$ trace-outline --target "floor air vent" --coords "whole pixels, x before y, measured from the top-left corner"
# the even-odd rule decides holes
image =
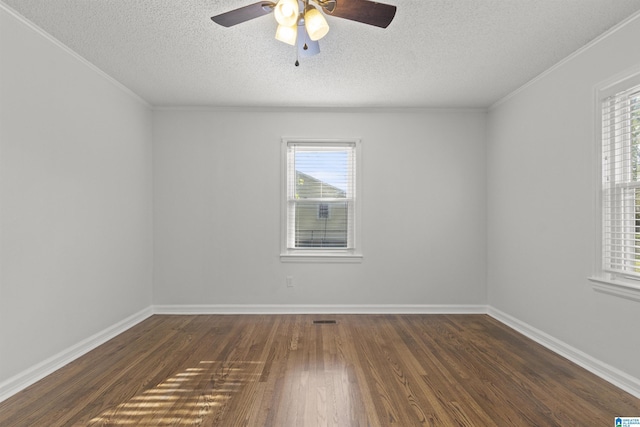
[[[336,324],[336,321],[334,320],[315,320],[314,319],[313,324]]]

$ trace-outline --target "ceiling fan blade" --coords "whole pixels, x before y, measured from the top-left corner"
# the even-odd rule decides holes
[[[265,15],[273,11],[276,4],[272,2],[265,1],[262,1],[246,6],[221,14],[211,17],[212,20],[218,24],[226,27],[230,27],[249,20]]]
[[[396,10],[396,6],[367,0],[337,0],[333,9],[334,10],[324,9],[325,13],[329,15],[351,20],[383,28],[387,28],[395,16]]]

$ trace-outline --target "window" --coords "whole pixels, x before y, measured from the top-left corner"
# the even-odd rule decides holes
[[[603,212],[603,269],[611,273],[640,278],[640,106],[640,85],[605,98],[602,102],[602,150],[603,186],[602,190]]]
[[[601,206],[601,223],[599,265],[596,276],[592,280],[598,290],[634,299],[640,299],[640,72],[598,89],[598,139],[600,143],[601,174],[599,199]]]
[[[358,173],[359,169],[360,145],[359,140],[339,141],[283,140],[283,191],[282,224],[283,231],[281,260],[356,260],[361,259],[358,228],[359,224],[360,197]]]

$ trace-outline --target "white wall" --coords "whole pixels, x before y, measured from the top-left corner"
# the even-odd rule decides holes
[[[596,219],[595,212],[595,186],[594,87],[599,83],[639,63],[640,18],[636,15],[636,19],[565,62],[490,111],[488,119],[488,296],[490,305],[578,349],[635,377],[640,378],[638,359],[640,352],[640,303],[595,292],[586,278],[594,272]]]
[[[465,112],[317,110],[307,111],[193,111],[155,111],[154,116],[154,303],[163,304],[485,304],[485,113]],[[360,137],[363,142],[363,236],[364,260],[361,264],[296,264],[280,262],[280,140],[282,136],[312,138]],[[285,287],[285,276],[294,276],[295,288]]]
[[[27,25],[5,9],[0,7],[0,367],[1,382],[151,305],[152,267],[151,112],[147,107],[86,64]]]

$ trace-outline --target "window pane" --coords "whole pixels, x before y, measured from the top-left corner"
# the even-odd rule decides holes
[[[317,249],[320,254],[322,249],[328,249],[327,253],[342,253],[331,249],[354,250],[355,239],[356,173],[356,154],[357,142],[339,142],[335,141],[321,142],[292,142],[286,142],[286,224],[285,247],[292,250],[303,249],[302,253],[315,253],[305,249]]]
[[[632,159],[632,171],[633,181],[640,181],[639,168],[640,146],[640,94],[636,94],[635,97],[631,98],[630,105],[630,132]]]
[[[604,270],[618,274],[636,276],[640,277],[640,97],[639,86],[603,100],[602,120],[603,200],[603,238]]]
[[[640,189],[634,189],[634,231],[632,243],[632,250],[629,251],[630,255],[632,267],[632,271],[636,273],[640,273]]]
[[[314,247],[325,248],[346,248],[348,241],[348,220],[349,202],[330,202],[296,201],[295,206],[295,247],[304,248]]]
[[[322,198],[346,198],[349,184],[350,173],[349,160],[349,152],[345,149],[336,149],[328,151],[313,151],[313,149],[306,149],[296,148],[294,158],[296,175],[295,182],[295,199]]]

